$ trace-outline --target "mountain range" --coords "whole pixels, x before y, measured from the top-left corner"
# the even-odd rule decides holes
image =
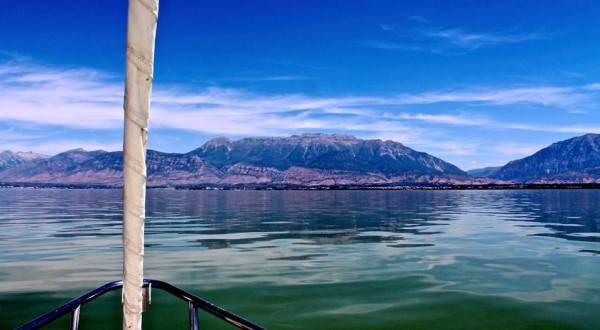
[[[479,169],[466,172],[451,164],[424,152],[419,152],[393,141],[365,140],[346,135],[305,134],[286,137],[262,137],[233,140],[225,138],[215,138],[196,149],[186,153],[167,153],[151,150],[147,151],[148,186],[294,186],[303,187],[425,185],[449,185],[503,183],[533,183],[600,182],[600,135],[589,134],[553,144],[528,157],[510,162],[502,167]],[[57,184],[118,186],[122,184],[122,152],[94,151],[75,149],[52,156],[30,153],[5,151],[0,154],[0,183]]]
[[[147,153],[148,185],[280,185],[303,186],[372,185],[425,183],[458,183],[471,180],[467,174],[455,166],[423,152],[418,152],[397,142],[377,140],[363,140],[344,135],[306,134],[287,137],[246,138],[235,141],[224,138],[210,140],[200,147],[187,153],[167,153],[151,150]],[[77,149],[64,152],[51,157],[41,157],[22,162],[15,162],[0,171],[0,182],[9,183],[23,182],[30,183],[85,184],[120,185],[122,180],[122,152],[90,151]]]

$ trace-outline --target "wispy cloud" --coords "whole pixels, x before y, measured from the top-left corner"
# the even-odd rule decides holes
[[[14,141],[27,140],[36,139],[42,137],[43,135],[19,132],[11,129],[11,130],[5,129],[7,130],[0,130],[0,141]]]
[[[476,126],[481,128],[501,130],[516,130],[536,132],[582,134],[600,132],[600,124],[594,125],[552,125],[536,123],[525,123],[505,122],[496,120],[492,120],[488,118],[477,118],[451,114],[434,114],[412,113],[405,113],[397,114],[385,113],[384,117],[389,118],[410,120],[426,122],[435,124],[439,124],[463,126]]]
[[[452,55],[463,54],[477,49],[505,44],[514,44],[537,40],[549,39],[552,34],[537,32],[493,31],[477,31],[462,27],[452,27],[432,26],[430,20],[420,16],[410,16],[409,20],[417,24],[416,26],[406,27],[387,24],[380,24],[380,28],[385,34],[380,38],[360,41],[359,44],[365,47],[386,50],[415,51],[421,51],[439,54]]]
[[[498,33],[488,32],[472,32],[462,28],[438,28],[436,29],[429,29],[421,30],[421,35],[425,38],[438,41],[442,44],[447,43],[443,46],[453,46],[467,50],[474,50],[483,47],[487,47],[502,44],[520,43],[533,40],[541,40],[549,38],[545,35],[540,33],[512,33],[502,32]]]
[[[514,143],[503,143],[492,147],[492,149],[502,154],[512,156],[527,156],[532,154],[546,146],[546,145],[519,144]]]
[[[521,130],[543,132],[562,133],[577,134],[596,133],[600,132],[600,124],[592,125],[553,125],[533,124],[509,123],[508,124],[504,124],[504,128],[517,130]]]
[[[471,118],[462,116],[447,114],[435,114],[413,113],[402,113],[398,115],[390,114],[383,115],[389,118],[423,121],[433,123],[453,125],[470,126],[478,126],[489,125],[491,122],[485,119],[481,119]]]
[[[588,121],[558,126],[547,125],[539,122],[505,122],[492,120],[485,106],[503,107],[522,104],[543,108],[564,109],[586,108],[600,100],[600,83],[578,86],[471,87],[415,93],[400,93],[384,95],[353,95],[318,97],[299,93],[291,94],[263,94],[240,89],[208,88],[197,90],[176,85],[165,86],[155,85],[151,119],[151,128],[182,129],[209,135],[283,135],[313,131],[348,133],[367,138],[389,138],[441,154],[467,155],[475,153],[478,145],[445,136],[441,128],[456,126],[474,126],[497,129],[538,131],[561,133],[585,133],[600,130],[600,126]],[[45,127],[65,127],[71,129],[121,130],[123,117],[122,103],[123,95],[123,84],[121,80],[96,70],[51,68],[22,61],[13,61],[0,65],[0,124],[4,123],[4,127],[15,127],[6,123],[23,123]],[[111,142],[104,144],[83,137],[71,143],[59,138],[58,143],[43,141],[34,133],[28,137],[25,131],[21,136],[13,131],[0,131],[0,143],[5,150],[9,146],[50,153],[58,149],[62,150],[77,144],[90,148],[113,148],[121,144]],[[429,111],[426,107],[450,105],[467,109],[472,113]]]
[[[380,24],[380,28],[385,31],[391,31],[395,28],[393,26],[385,24]]]
[[[465,141],[438,141],[436,142],[432,141],[429,143],[424,143],[423,147],[427,148],[439,155],[444,156],[452,155],[453,156],[465,156],[472,155],[480,151],[481,147],[477,143]]]
[[[10,62],[0,66],[0,119],[66,126],[71,126],[91,128],[109,128],[121,124],[122,114],[118,109],[122,101],[122,84],[110,81],[110,77],[95,70],[76,70],[54,69],[22,62]]]
[[[428,152],[446,159],[459,159],[465,156],[472,156],[476,155],[482,151],[481,145],[479,141],[466,139],[459,136],[450,138],[439,131],[425,130],[419,136],[415,137],[410,135],[410,131],[405,133],[387,132],[383,132],[379,134],[374,134],[370,136],[363,136],[366,138],[370,138],[387,140],[400,141],[414,148]]]
[[[356,42],[358,45],[369,48],[384,50],[390,50],[413,51],[418,51],[425,50],[424,48],[413,44],[413,45],[395,42],[396,41],[372,40],[364,40]]]
[[[593,83],[581,86],[528,86],[501,88],[486,88],[480,87],[416,93],[401,93],[394,95],[315,97],[303,94],[258,94],[238,89],[210,88],[195,91],[177,86],[156,86],[153,98],[155,115],[175,113],[182,117],[203,116],[217,120],[238,120],[247,127],[250,117],[260,115],[267,119],[280,120],[291,119],[290,125],[301,126],[296,120],[299,116],[328,125],[327,116],[320,120],[317,115],[336,115],[367,116],[372,120],[377,113],[372,109],[386,107],[428,105],[444,103],[453,104],[477,104],[502,105],[525,104],[566,109],[585,107],[600,97],[600,84]],[[0,119],[76,127],[112,128],[122,126],[122,82],[100,72],[92,70],[63,70],[22,63],[10,63],[0,66]],[[482,124],[481,119],[461,118],[454,116],[404,112],[396,115],[397,119],[414,120],[425,120],[438,123],[471,125]],[[386,120],[392,112],[386,111],[379,113],[380,120]],[[167,118],[163,121],[154,120],[159,125],[166,125],[175,119]],[[268,120],[253,120],[254,123],[268,122]],[[186,126],[200,124],[190,121]],[[249,127],[243,131],[253,130]]]
[[[258,82],[275,82],[288,81],[305,80],[309,80],[313,78],[303,75],[274,75],[270,76],[247,76],[228,78],[222,80],[230,81],[253,82],[253,81]]]
[[[274,59],[265,58],[261,59],[255,59],[259,62],[267,63],[275,65],[282,68],[298,68],[308,70],[322,70],[326,69],[325,67],[314,65],[313,64],[301,63],[290,61],[283,61],[278,59]]]
[[[536,104],[544,106],[551,106],[568,109],[574,107],[585,104],[598,96],[595,90],[591,89],[588,84],[583,86],[546,86],[524,87],[492,88],[475,88],[464,90],[457,90],[426,92],[417,94],[408,94],[400,95],[398,99],[408,104],[460,103],[479,103],[499,105],[517,104],[522,103]]]
[[[431,21],[431,20],[422,16],[416,15],[412,15],[414,16],[409,16],[408,19],[419,23],[430,23]]]

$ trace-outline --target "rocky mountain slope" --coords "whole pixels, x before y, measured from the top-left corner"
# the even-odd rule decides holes
[[[306,134],[288,137],[258,138],[247,138],[235,141],[219,138],[209,141],[199,148],[185,154],[167,153],[149,150],[147,158],[149,185],[288,185],[311,186],[400,184],[421,183],[450,183],[471,182],[467,174],[455,166],[428,154],[411,149],[397,142],[377,140],[363,140],[350,136],[340,135]],[[91,184],[120,185],[122,178],[122,152],[88,151],[78,149],[69,151],[47,158],[34,159],[7,167],[0,171],[0,182]]]
[[[0,153],[0,171],[32,160],[48,158],[48,156],[32,152],[14,152],[7,150]]]
[[[596,134],[588,134],[577,137],[555,143],[539,151],[528,157],[510,162],[491,175],[492,178],[516,182],[531,183],[555,183],[574,182],[589,183],[600,182],[600,135]]]

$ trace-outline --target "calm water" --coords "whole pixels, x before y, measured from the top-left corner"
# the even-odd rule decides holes
[[[542,191],[190,191],[150,190],[148,197],[148,219],[146,227],[146,277],[163,279],[274,329],[600,329],[600,190]],[[0,189],[0,328],[10,328],[107,281],[118,279],[121,271],[121,213],[120,190],[56,190]],[[144,316],[145,329],[186,328],[186,305],[154,290],[151,308]],[[120,295],[114,292],[82,309],[82,329],[120,328]],[[205,328],[221,328],[219,323],[201,314]],[[64,330],[64,319],[54,325]]]

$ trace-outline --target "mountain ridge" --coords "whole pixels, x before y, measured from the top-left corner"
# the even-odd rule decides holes
[[[285,137],[257,137],[232,140],[220,137],[208,141],[198,148],[186,153],[168,153],[152,150],[147,151],[148,185],[193,185],[202,184],[213,185],[276,184],[308,186],[403,184],[418,183],[447,183],[469,181],[467,174],[455,166],[431,155],[411,149],[398,142],[378,140],[363,140],[352,136],[314,133]],[[74,149],[50,157],[17,164],[0,171],[0,182],[78,183],[91,184],[119,185],[122,180],[122,153],[118,151],[85,151],[81,149]]]
[[[526,183],[552,183],[565,182],[596,183],[600,182],[600,134],[587,133],[583,135],[556,142],[547,147],[543,148],[531,155],[508,163],[491,175],[491,178]]]
[[[25,152],[19,151],[14,152],[9,150],[4,151],[0,152],[0,171],[16,165],[22,164],[22,163],[37,159],[47,158],[51,156],[49,156],[29,151]]]
[[[223,137],[217,137],[186,153],[169,153],[152,150],[147,151],[148,186],[189,185],[224,186],[267,186],[271,185],[308,187],[355,186],[431,185],[528,184],[600,183],[600,135],[591,133],[556,142],[526,157],[509,162],[504,166],[470,170],[466,172],[451,164],[429,154],[417,151],[392,140],[361,139],[348,135],[312,133],[285,137],[251,137],[234,140]],[[87,151],[80,148],[66,151],[53,156],[49,156],[28,152],[0,151],[0,182],[7,183],[73,184],[92,184],[118,186],[122,184],[122,152],[97,150]]]

